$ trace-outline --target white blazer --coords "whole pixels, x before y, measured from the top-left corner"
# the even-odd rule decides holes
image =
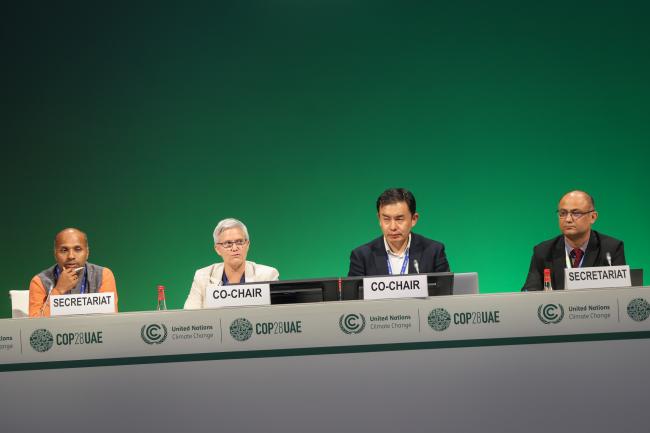
[[[196,271],[190,291],[184,305],[184,309],[199,309],[204,307],[205,292],[207,285],[221,285],[224,267],[224,263],[217,263],[203,268]],[[279,273],[275,268],[263,265],[257,264],[251,261],[246,261],[244,274],[246,282],[257,282],[279,280]]]

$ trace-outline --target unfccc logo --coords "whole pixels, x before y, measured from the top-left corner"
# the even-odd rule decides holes
[[[538,319],[545,324],[557,324],[563,319],[564,315],[564,307],[560,304],[541,304],[538,308]]]
[[[151,345],[154,344],[160,344],[166,340],[168,334],[166,326],[163,324],[151,324],[147,325],[143,325],[141,329],[141,336],[144,342]]]
[[[342,314],[339,319],[339,324],[341,331],[347,334],[357,334],[361,333],[364,329],[366,324],[366,320],[363,314],[359,313]]]

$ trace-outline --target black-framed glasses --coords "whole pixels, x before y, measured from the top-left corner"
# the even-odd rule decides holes
[[[580,219],[581,218],[585,215],[587,214],[595,211],[594,209],[587,211],[581,211],[575,210],[569,211],[562,209],[563,210],[558,210],[556,211],[560,219],[566,219],[570,214],[574,220]]]
[[[221,242],[216,243],[226,249],[231,249],[236,245],[240,247],[244,246],[249,241],[245,239],[237,239],[239,240]]]

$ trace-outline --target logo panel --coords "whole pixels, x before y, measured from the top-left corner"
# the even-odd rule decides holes
[[[562,321],[564,314],[564,307],[560,304],[540,304],[538,308],[538,317],[541,322],[545,324],[556,324]]]
[[[357,334],[361,333],[364,329],[366,325],[366,320],[363,314],[359,313],[342,314],[339,319],[339,324],[341,331],[348,335],[353,334]]]
[[[434,308],[429,314],[427,320],[428,323],[431,328],[436,331],[442,331],[446,330],[449,326],[451,322],[451,317],[449,313],[446,309],[442,308]]]
[[[168,334],[167,327],[163,324],[150,324],[148,325],[143,325],[141,329],[141,336],[144,342],[151,345],[155,344],[159,344],[163,343],[166,339]]]
[[[239,318],[234,320],[231,324],[229,328],[230,333],[233,338],[238,341],[245,341],[249,339],[252,335],[253,331],[253,326],[251,322],[245,318]]]
[[[627,312],[630,318],[635,321],[640,322],[644,321],[650,317],[650,304],[643,298],[637,298],[630,301],[627,307]]]
[[[53,336],[49,330],[43,329],[38,329],[33,331],[30,337],[30,345],[35,351],[40,352],[45,352],[51,349],[53,345],[54,340]]]

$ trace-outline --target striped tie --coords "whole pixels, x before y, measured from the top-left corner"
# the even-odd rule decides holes
[[[572,259],[572,268],[578,268],[582,259],[583,255],[584,254],[582,250],[578,248],[574,248],[571,252],[570,256]]]

